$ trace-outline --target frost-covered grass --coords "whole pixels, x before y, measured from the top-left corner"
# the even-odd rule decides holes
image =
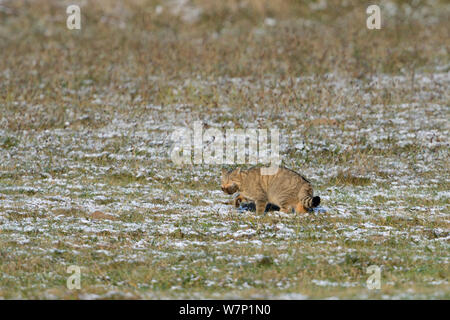
[[[165,3],[156,11],[156,1],[143,10],[138,2],[126,2],[121,7],[104,0],[82,9],[85,19],[81,33],[65,31],[65,8],[60,1],[28,4],[4,2],[0,3],[0,39],[0,124],[0,298],[336,298],[450,298],[449,281],[449,108],[448,9],[444,3],[424,2],[405,19],[406,4],[390,5],[388,13],[398,22],[386,21],[385,29],[368,34],[365,28],[365,4],[342,7],[330,0],[325,10],[309,4],[287,6],[286,2],[274,1],[262,6],[248,0],[247,9],[224,4],[212,6],[201,0],[183,5]],[[198,120],[216,128],[280,128],[283,164],[309,177],[323,203],[312,214],[298,215],[270,212],[263,216],[235,210],[219,185],[220,165],[177,166],[170,160],[171,134],[177,127],[188,127]],[[373,264],[381,267],[381,290],[368,290],[366,269]],[[66,289],[69,265],[81,266],[81,290]],[[95,210],[108,214],[107,219],[92,219]]]

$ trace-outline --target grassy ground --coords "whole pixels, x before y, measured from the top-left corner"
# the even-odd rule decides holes
[[[444,1],[382,2],[382,30],[366,30],[365,1],[270,1],[102,1],[81,1],[82,30],[67,31],[65,8],[72,1],[0,1],[0,298],[360,298],[449,298],[449,97],[449,6]],[[278,128],[281,133],[281,153],[284,165],[305,174],[312,182],[323,203],[315,212],[302,216],[272,212],[260,217],[253,212],[239,212],[227,203],[231,199],[219,190],[220,165],[177,166],[170,160],[171,134],[177,127],[188,127],[198,120],[216,128]],[[69,265],[81,266],[81,290],[69,290],[66,286]],[[367,290],[368,266],[381,266],[381,290]],[[95,210],[108,214],[102,219],[93,219]]]

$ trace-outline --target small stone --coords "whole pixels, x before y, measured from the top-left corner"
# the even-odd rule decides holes
[[[273,258],[268,256],[263,256],[260,260],[259,258],[258,265],[262,266],[266,266],[271,265],[274,263]]]
[[[95,220],[107,219],[111,220],[115,220],[115,217],[111,215],[104,213],[100,211],[96,211],[92,213],[91,218]]]

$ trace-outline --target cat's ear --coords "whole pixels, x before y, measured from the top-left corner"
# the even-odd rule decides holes
[[[222,168],[221,172],[223,176],[226,175],[228,171],[224,168]]]
[[[241,168],[237,168],[236,171],[237,174],[240,174],[241,172]]]

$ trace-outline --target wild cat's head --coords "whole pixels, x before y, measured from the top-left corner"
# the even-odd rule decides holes
[[[223,169],[222,170],[221,188],[225,193],[229,194],[233,194],[238,191],[241,185],[241,170],[242,169],[238,168],[237,169],[228,171],[229,170]]]

